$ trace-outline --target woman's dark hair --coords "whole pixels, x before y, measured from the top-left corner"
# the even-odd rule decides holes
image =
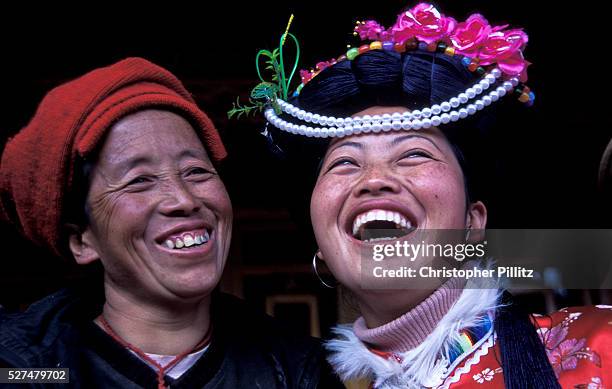
[[[401,54],[389,51],[373,50],[360,55],[351,61],[343,61],[326,69],[304,86],[298,97],[292,102],[305,110],[328,116],[349,116],[372,106],[402,106],[412,110],[440,103],[457,95],[473,85],[481,77],[471,72],[461,63],[459,58],[422,50]],[[506,388],[560,388],[543,346],[527,314],[514,305],[509,294],[505,293],[503,297],[504,308],[498,309],[494,325],[501,352],[501,360]],[[474,162],[469,163],[471,157],[483,155],[482,139],[486,137],[496,115],[500,114],[496,106],[491,106],[474,116],[452,123],[445,124],[440,127],[448,139],[463,170],[469,198],[475,199],[474,187],[478,180],[472,180]]]

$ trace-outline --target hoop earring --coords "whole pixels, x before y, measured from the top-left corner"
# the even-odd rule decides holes
[[[325,282],[320,275],[317,269],[317,259],[318,257],[316,253],[315,254],[313,257],[312,266],[315,274],[321,283],[326,287],[332,289],[334,289],[337,285],[336,286],[332,286]]]

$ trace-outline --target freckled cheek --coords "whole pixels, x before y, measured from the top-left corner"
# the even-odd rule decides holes
[[[412,180],[415,195],[425,208],[428,215],[445,215],[453,218],[455,214],[462,215],[465,207],[465,191],[463,181],[461,174],[445,166],[440,166],[425,171],[417,176]]]
[[[348,183],[335,180],[323,180],[319,181],[316,185],[311,198],[311,213],[313,220],[313,224],[315,228],[319,225],[335,225],[341,208],[346,197]]]

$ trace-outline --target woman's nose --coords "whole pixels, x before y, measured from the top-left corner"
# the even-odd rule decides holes
[[[398,193],[400,190],[400,185],[397,179],[389,172],[375,168],[368,171],[357,184],[354,190],[355,196],[374,195],[372,196],[382,195],[386,193]]]
[[[199,210],[201,206],[201,203],[196,195],[192,191],[189,185],[177,179],[167,183],[163,187],[163,199],[160,205],[160,211],[165,214],[171,216],[177,216],[188,215]]]

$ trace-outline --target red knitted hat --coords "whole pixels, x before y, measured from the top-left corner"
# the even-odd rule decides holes
[[[55,254],[62,255],[63,218],[67,210],[67,195],[73,192],[73,173],[77,159],[91,156],[110,127],[123,116],[147,108],[159,107],[169,109],[183,115],[196,129],[213,161],[217,162],[226,157],[226,151],[217,131],[207,115],[198,108],[190,94],[176,77],[166,70],[142,58],[128,58],[110,66],[98,69],[52,90],[43,99],[30,123],[8,142],[3,153],[0,168],[0,218],[14,224],[29,239],[52,250]]]

